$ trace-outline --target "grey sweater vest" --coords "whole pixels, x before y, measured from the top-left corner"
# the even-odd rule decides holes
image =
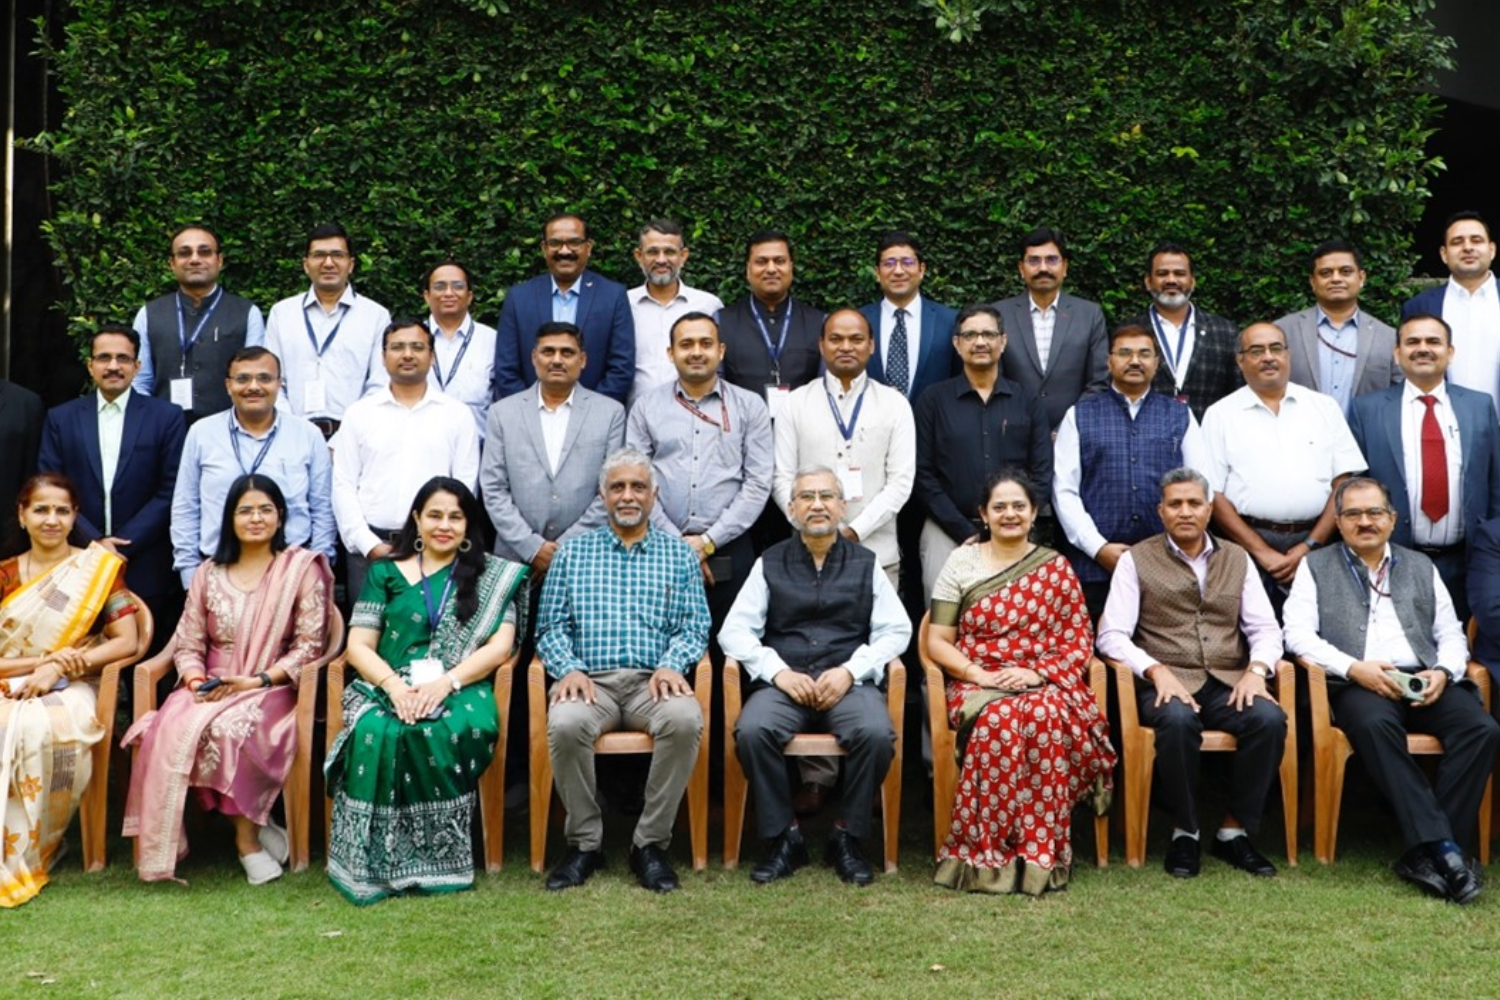
[[[1358,659],[1376,658],[1389,659],[1385,650],[1367,649],[1368,623],[1372,593],[1363,562],[1355,559],[1357,574],[1350,569],[1344,544],[1334,544],[1306,555],[1306,562],[1316,584],[1320,635],[1339,650]],[[1430,669],[1438,666],[1434,635],[1435,603],[1432,563],[1425,555],[1393,544],[1390,548],[1393,560],[1385,585],[1405,636],[1423,668]]]

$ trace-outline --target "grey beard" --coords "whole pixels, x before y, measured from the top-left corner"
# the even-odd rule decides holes
[[[1191,298],[1191,292],[1172,294],[1153,294],[1153,298],[1158,306],[1171,309],[1181,308],[1189,303]]]

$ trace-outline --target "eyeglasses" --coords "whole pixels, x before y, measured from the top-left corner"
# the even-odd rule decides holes
[[[277,513],[277,508],[273,505],[267,504],[256,506],[240,506],[235,509],[235,516],[242,517],[249,517],[258,514],[264,518],[269,518],[273,516]]]
[[[391,353],[399,354],[409,352],[413,354],[422,354],[427,352],[428,348],[428,344],[424,341],[414,341],[412,342],[391,342],[386,345],[385,350]]]
[[[1287,349],[1286,345],[1281,343],[1275,343],[1268,345],[1255,345],[1251,347],[1239,350],[1237,353],[1255,358],[1260,358],[1268,354],[1274,357],[1278,357],[1286,353]]]
[[[1110,352],[1113,357],[1127,362],[1137,358],[1143,361],[1150,361],[1157,357],[1157,352],[1150,348],[1134,350],[1121,348]]]
[[[1355,523],[1367,517],[1373,521],[1381,520],[1390,514],[1390,510],[1386,508],[1368,508],[1364,509],[1347,509],[1339,512],[1338,518],[1351,523]]]
[[[889,257],[882,259],[879,263],[880,267],[891,270],[900,267],[910,270],[915,268],[921,263],[918,259],[912,256],[906,256],[902,257]]]
[[[964,330],[956,333],[955,336],[959,339],[965,342],[971,342],[976,339],[995,340],[1002,338],[1004,335],[1002,331],[994,330]]]
[[[1029,267],[1039,267],[1044,265],[1048,267],[1057,267],[1062,261],[1062,256],[1055,254],[1043,256],[1035,255],[1029,255],[1024,258],[1024,263]]]
[[[236,386],[243,387],[253,384],[265,387],[279,383],[279,377],[269,373],[259,373],[253,374],[241,373],[232,376],[228,379]]]
[[[449,282],[441,281],[435,282],[430,285],[430,291],[438,293],[442,293],[450,290],[459,293],[466,291],[469,287],[466,281],[459,280]]]
[[[794,494],[793,499],[798,502],[810,504],[816,501],[826,505],[842,499],[838,492],[830,490],[822,491],[802,491]]]
[[[351,257],[350,251],[338,249],[320,249],[307,252],[307,259],[317,263],[321,263],[326,261],[343,262]]]
[[[180,260],[189,260],[195,257],[212,258],[218,255],[218,250],[212,246],[203,245],[196,247],[185,246],[176,248],[173,252],[173,256]]]
[[[109,354],[95,354],[91,356],[91,361],[107,365],[118,363],[123,366],[127,366],[134,363],[136,360],[135,356],[123,354]]]
[[[590,243],[589,239],[579,238],[568,238],[564,239],[554,238],[548,238],[543,241],[543,244],[547,249],[554,250],[565,248],[575,250],[581,249]]]

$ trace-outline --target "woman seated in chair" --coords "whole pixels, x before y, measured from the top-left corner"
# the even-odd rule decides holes
[[[522,629],[527,567],[486,555],[477,540],[480,509],[471,491],[457,480],[436,476],[418,491],[409,516],[387,557],[372,563],[351,619],[348,660],[359,676],[343,694],[343,727],[324,767],[334,807],[328,865],[330,880],[350,901],[363,906],[394,894],[452,892],[472,887],[474,875],[471,824],[480,778],[492,760],[499,735],[498,715],[491,686],[483,681],[508,658]]]
[[[77,493],[67,477],[45,472],[26,481],[18,494],[17,511],[21,531],[31,539],[29,551],[0,563],[0,784],[0,907],[16,907],[34,897],[48,881],[48,873],[61,852],[63,836],[91,778],[91,748],[105,733],[96,718],[96,677],[107,664],[137,653],[136,605],[124,587],[123,559],[96,542],[81,550],[69,543],[77,511]]]
[[[277,483],[262,474],[236,478],[227,494],[217,552],[195,572],[173,641],[178,684],[158,711],[146,714],[127,732],[123,744],[139,743],[125,814],[123,835],[137,838],[138,876],[147,882],[174,879],[176,862],[188,851],[183,819],[189,788],[202,808],[229,816],[233,824],[237,851],[249,883],[259,885],[280,877],[289,852],[286,831],[271,820],[271,810],[285,783],[295,755],[297,684],[301,669],[324,655],[332,576],[324,555],[286,543],[286,501]]]
[[[958,547],[945,564],[933,590],[927,654],[948,674],[947,697],[951,724],[956,732],[960,771],[949,835],[938,856],[936,883],[957,890],[1035,895],[1067,885],[1072,860],[1071,813],[1077,802],[1093,794],[1096,808],[1105,808],[1115,754],[1085,675],[1092,652],[1092,633],[1079,583],[1067,561],[1056,552],[1028,541],[1040,501],[1034,487],[1016,470],[1002,470],[990,478],[980,516],[985,528],[980,543]]]

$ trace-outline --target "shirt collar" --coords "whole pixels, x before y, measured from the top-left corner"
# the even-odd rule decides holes
[[[1045,309],[1037,304],[1033,296],[1028,292],[1028,299],[1029,311],[1033,314],[1045,313],[1049,311],[1055,313],[1056,311],[1060,295],[1048,306]]]
[[[577,388],[576,384],[567,398],[563,403],[559,405],[558,410],[565,408],[572,409],[576,395]],[[545,412],[557,412],[555,411],[549,411],[539,388],[537,393],[538,409]]]
[[[575,281],[568,291],[564,292],[560,290],[555,278],[549,272],[549,282],[551,286],[551,294],[555,297],[559,297],[564,299],[575,298],[580,294],[580,289],[584,280],[582,273]]]
[[[126,410],[130,397],[134,391],[133,389],[127,389],[114,401],[122,415]],[[108,404],[105,399],[101,391],[96,390],[96,412],[102,413]]]
[[[351,309],[354,305],[357,297],[352,282],[347,284],[338,301],[338,305]],[[303,311],[313,307],[322,308],[314,288],[310,287],[303,299]]]
[[[1486,276],[1485,280],[1475,292],[1471,293],[1466,289],[1454,278],[1450,277],[1447,292],[1464,297],[1477,298],[1493,298],[1496,293],[1496,283],[1494,274],[1491,270]]]
[[[849,391],[845,393],[840,379],[825,370],[823,377],[826,391],[837,399],[860,396],[868,383],[867,371],[863,371],[851,382]]]
[[[1340,330],[1345,327],[1336,327],[1331,319],[1321,307],[1317,305],[1316,310],[1317,321],[1316,325],[1320,327],[1325,326],[1334,330]],[[1361,311],[1357,308],[1346,322],[1345,326],[1353,326],[1357,331],[1360,325]]]
[[[647,551],[652,538],[660,532],[648,523],[647,531],[633,546],[627,547],[611,524],[607,524],[598,530],[607,533],[609,543],[616,551],[628,553],[632,547],[643,551]]]
[[[1194,557],[1187,555],[1177,544],[1170,534],[1164,534],[1169,549],[1184,561],[1190,563],[1195,561]],[[1217,549],[1211,533],[1205,530],[1204,539],[1204,547],[1197,558],[1197,560],[1205,559]]]
[[[232,407],[228,410],[230,421],[230,432],[242,434],[253,439],[259,440],[239,422],[237,413]],[[273,423],[267,434],[274,432],[279,426],[281,415],[281,410],[274,410]]]
[[[1429,393],[1425,393],[1409,381],[1403,381],[1403,402],[1409,404],[1414,402],[1424,395],[1431,395],[1442,403],[1445,407],[1449,405],[1446,379],[1434,387]]]
[[[470,313],[466,312],[458,326],[458,342],[462,342],[472,335],[474,322]],[[441,330],[434,315],[430,313],[427,321],[429,329],[432,333],[435,340],[446,340],[446,336]]]
[[[722,377],[716,377],[714,385],[701,399],[706,400],[710,398],[723,398],[723,391],[724,381]],[[690,403],[694,402],[693,398],[685,390],[679,378],[671,383],[674,394]]]
[[[914,317],[920,314],[922,298],[919,292],[911,301],[904,306],[898,306],[887,297],[882,297],[880,304],[881,319],[894,323],[895,315],[898,308],[905,309],[908,317]]]
[[[687,287],[679,278],[677,291],[673,298],[664,304],[655,299],[650,293],[648,284],[643,284],[630,290],[630,297],[632,302],[643,305],[656,305],[664,309],[670,308],[679,303],[685,303],[687,299],[686,293]]]
[[[190,297],[179,287],[177,293],[177,302],[186,309],[196,309],[205,307],[215,300],[219,287],[217,283],[201,297],[197,306],[194,305]]]

